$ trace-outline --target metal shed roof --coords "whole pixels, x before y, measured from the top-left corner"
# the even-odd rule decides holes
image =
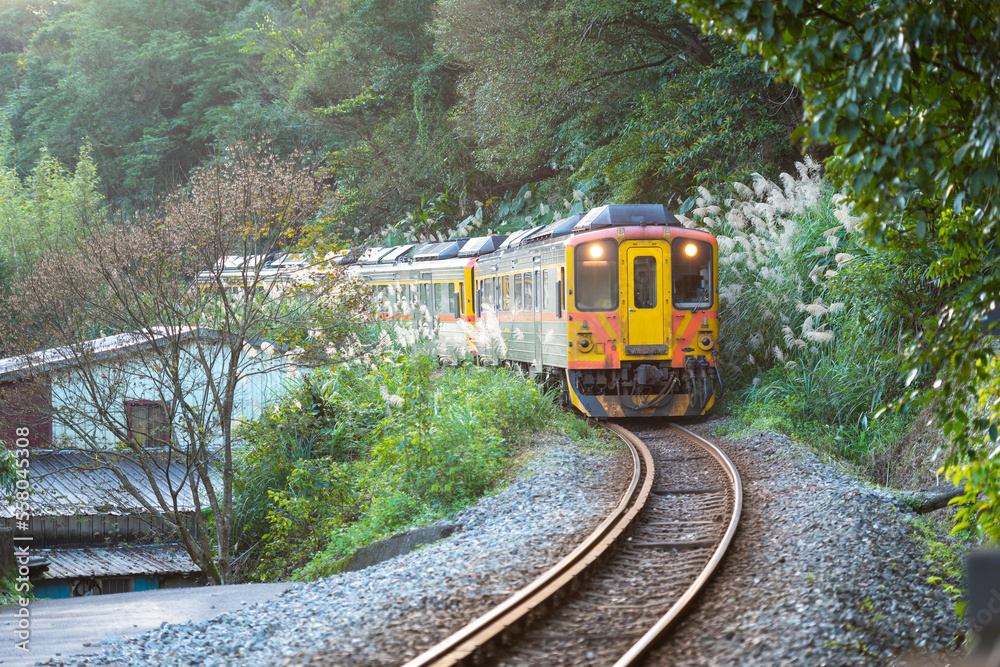
[[[50,566],[42,579],[67,579],[91,577],[122,576],[141,574],[162,574],[193,573],[202,571],[193,562],[185,550],[177,545],[159,546],[37,550],[33,553],[47,558]]]
[[[120,454],[71,451],[54,451],[50,452],[32,452],[30,462],[31,487],[28,513],[34,516],[71,516],[101,514],[119,515],[134,514],[148,514],[148,510],[126,491],[119,479],[108,467],[112,464],[120,468],[130,482],[155,509],[159,507],[152,487],[145,472],[139,465]],[[186,512],[196,511],[188,484],[182,484],[183,468],[175,459],[172,463],[165,456],[155,460],[154,478],[163,495],[169,498],[171,488],[177,492],[178,510]],[[14,508],[10,503],[0,501],[0,517],[12,518]]]
[[[154,340],[162,340],[176,334],[183,340],[199,337],[217,339],[221,336],[218,330],[196,327],[179,327],[169,330],[164,327],[153,327],[144,331],[123,333],[78,343],[74,345],[48,349],[28,354],[0,359],[0,381],[16,379],[32,373],[44,372],[77,363],[82,357],[100,359],[129,353],[152,346]]]

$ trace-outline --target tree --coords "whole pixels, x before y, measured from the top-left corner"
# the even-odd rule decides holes
[[[364,238],[403,216],[407,203],[421,192],[453,192],[472,205],[466,181],[472,168],[467,148],[454,133],[448,121],[457,72],[452,62],[435,52],[435,39],[431,27],[433,3],[428,0],[393,2],[385,0],[354,0],[350,2],[312,2],[291,11],[271,11],[257,29],[243,32],[247,50],[262,57],[264,71],[281,82],[281,96],[297,111],[307,111],[327,127],[328,161],[337,196],[330,201],[327,227],[340,235]]]
[[[70,173],[57,159],[45,152],[22,182],[10,160],[13,149],[8,126],[4,123],[0,128],[0,286],[10,282],[29,270],[44,254],[71,247],[81,230],[102,213],[104,203],[100,194],[95,162],[91,159],[88,145],[82,147],[78,155],[75,169]],[[0,342],[0,351],[5,346]]]
[[[797,99],[791,86],[775,83],[771,75],[760,72],[756,58],[742,55],[719,38],[701,35],[685,15],[663,2],[592,0],[546,3],[496,1],[474,3],[447,1],[438,4],[436,25],[437,47],[461,65],[458,87],[460,99],[452,113],[457,129],[472,146],[476,168],[504,183],[545,178],[596,177],[610,201],[624,202],[685,200],[694,184],[714,184],[719,177],[738,178],[754,171],[777,175],[775,165],[785,160],[790,170],[792,149],[789,136],[797,119]]]
[[[316,210],[319,189],[309,170],[298,162],[278,159],[264,147],[240,145],[229,148],[217,161],[196,171],[188,188],[170,195],[159,214],[124,226],[101,221],[86,228],[75,250],[41,260],[36,268],[3,302],[5,319],[3,337],[24,352],[56,347],[67,359],[68,379],[52,387],[62,397],[53,413],[53,422],[68,434],[68,445],[91,451],[104,451],[110,438],[115,454],[99,459],[115,473],[124,488],[150,511],[159,513],[179,535],[188,552],[213,583],[229,583],[236,539],[232,532],[235,420],[253,413],[238,401],[244,385],[276,380],[319,358],[328,358],[353,331],[337,313],[362,307],[363,297],[335,273],[310,274],[300,267],[277,270],[266,262],[302,239]],[[138,438],[122,399],[150,397],[158,407],[157,428]],[[140,467],[148,478],[165,477],[168,481],[152,501],[135,488],[122,468],[124,460]],[[108,338],[89,345],[83,341],[109,335],[135,351],[116,360],[103,357]],[[192,527],[179,512],[179,497],[189,492],[197,510]],[[47,360],[36,356],[24,357],[35,367]],[[290,271],[297,270],[299,281],[289,282]]]
[[[958,456],[972,463],[957,472],[959,479],[971,479],[965,499],[972,500],[980,490],[996,490],[996,465],[991,457],[1000,427],[1000,385],[993,348],[983,334],[983,315],[993,305],[1000,305],[1000,254],[997,247],[1000,222],[1000,91],[994,82],[1000,65],[1000,3],[965,0],[950,3],[904,0],[871,3],[861,0],[815,1],[679,0],[679,5],[694,16],[706,30],[743,40],[801,91],[806,117],[801,133],[812,144],[832,144],[834,153],[827,163],[830,173],[846,187],[858,212],[866,214],[865,230],[877,243],[904,250],[933,248],[935,259],[928,274],[951,293],[949,302],[903,357],[909,401],[929,399]],[[983,505],[980,520],[995,541],[1000,507]],[[976,522],[975,513],[965,514],[970,524]]]
[[[260,59],[239,50],[240,41],[228,39],[260,16],[244,2],[205,0],[177,0],[173,2],[150,2],[143,0],[87,0],[76,3],[53,3],[40,10],[25,49],[20,52],[11,78],[15,81],[6,98],[17,143],[17,161],[23,171],[39,158],[43,149],[66,164],[72,163],[80,146],[90,142],[108,199],[142,208],[149,197],[166,192],[172,183],[178,182],[206,156],[215,142],[237,136],[246,140],[269,128],[247,128],[259,115],[258,105],[268,96],[267,84],[256,77]]]
[[[717,55],[709,64],[696,63],[678,71],[642,96],[616,136],[594,150],[584,161],[579,173],[603,181],[612,201],[629,202],[663,201],[671,205],[693,202],[692,192],[696,186],[712,187],[718,183],[750,180],[754,173],[776,176],[776,167],[798,154],[789,138],[797,123],[798,97],[793,87],[776,82],[771,73],[762,72],[759,59],[742,55],[730,45],[713,42],[710,53]]]

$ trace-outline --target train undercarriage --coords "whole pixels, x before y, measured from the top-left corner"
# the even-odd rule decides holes
[[[689,357],[684,368],[673,368],[670,361],[625,361],[620,369],[576,369],[546,368],[545,383],[550,388],[558,387],[563,393],[567,403],[572,405],[588,416],[599,418],[641,416],[694,416],[703,414],[721,394],[722,384],[717,369],[704,358]]]

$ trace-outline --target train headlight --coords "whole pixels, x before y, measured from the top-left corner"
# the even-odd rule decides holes
[[[590,247],[589,252],[590,256],[595,259],[598,259],[602,257],[604,252],[602,245],[595,244]]]
[[[698,249],[696,245],[691,242],[684,247],[684,251],[687,256],[692,257],[696,256],[698,252]]]

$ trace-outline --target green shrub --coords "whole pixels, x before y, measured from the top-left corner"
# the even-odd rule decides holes
[[[387,354],[373,364],[370,360],[320,372],[289,386],[287,394],[259,419],[241,428],[248,446],[237,473],[237,519],[244,551],[257,547],[260,566],[256,576],[265,579],[282,578],[309,562],[295,577],[315,577],[335,572],[341,560],[359,547],[414,524],[446,516],[489,491],[502,477],[521,437],[553,422],[584,435],[590,431],[559,411],[553,399],[534,382],[515,370],[472,366],[441,367],[428,355]]]
[[[897,356],[907,338],[921,333],[925,318],[932,315],[937,293],[925,275],[930,259],[916,251],[880,250],[867,244],[858,230],[861,222],[821,178],[816,164],[799,165],[799,179],[783,173],[780,187],[756,175],[752,187],[734,182],[733,197],[722,199],[703,189],[688,225],[706,228],[716,235],[719,246],[722,366],[728,390],[740,395],[735,414],[747,423],[765,422],[873,471],[880,452],[904,432],[910,420],[907,414],[875,419],[881,408],[902,394]]]
[[[325,547],[326,536],[357,516],[359,510],[355,475],[352,464],[340,463],[328,457],[318,460],[300,460],[289,475],[285,488],[268,492],[271,508],[267,515],[268,532],[262,536],[264,547],[259,576],[266,579],[280,578],[309,561],[315,553]]]
[[[366,453],[385,414],[378,394],[371,391],[367,375],[355,366],[345,366],[334,371],[321,371],[287,386],[285,395],[257,419],[239,426],[238,434],[246,444],[246,449],[239,455],[234,483],[234,533],[242,550],[251,549],[268,529],[267,514],[270,506],[269,491],[283,489],[292,473],[301,461],[324,457],[337,461],[357,460]]]

